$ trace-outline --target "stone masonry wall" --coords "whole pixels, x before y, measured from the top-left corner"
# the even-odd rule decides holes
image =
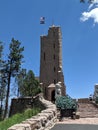
[[[48,130],[52,127],[53,127],[55,123],[57,120],[57,110],[55,104],[51,103],[51,102],[46,100],[42,97],[39,97],[39,99],[45,107],[46,109],[41,111],[41,113],[40,113],[35,116],[31,117],[31,118],[24,121],[19,124],[16,124],[9,128],[8,130]]]
[[[44,105],[42,103],[39,99],[40,94],[39,96],[38,94],[37,96],[31,97],[25,97],[13,98],[11,102],[11,104],[9,116],[11,116],[17,113],[21,113],[22,112],[26,109],[31,108],[33,108],[33,105],[35,107],[39,107],[40,105],[41,110],[45,109]]]
[[[78,103],[89,103],[90,102],[89,98],[80,98],[82,99],[78,99]]]

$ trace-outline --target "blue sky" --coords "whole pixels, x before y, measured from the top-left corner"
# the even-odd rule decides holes
[[[79,0],[0,0],[0,40],[5,43],[4,44],[5,50],[5,54],[9,53],[8,48],[9,44],[12,38],[13,37],[21,42],[23,47],[25,47],[24,56],[25,64],[24,62],[23,67],[29,70],[32,69],[37,77],[39,75],[40,61],[40,35],[44,35],[43,34],[47,35],[48,29],[53,23],[57,26],[61,26],[62,32],[62,49],[63,65],[63,69],[66,87],[67,87],[67,92],[71,97],[76,98],[83,97],[87,97],[94,92],[94,86],[98,81],[98,25],[98,12],[97,3],[90,5],[86,2],[85,4],[79,2]],[[44,25],[40,25],[40,19],[41,15],[45,17],[45,23]]]

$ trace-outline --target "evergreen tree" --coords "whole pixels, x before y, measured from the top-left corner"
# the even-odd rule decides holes
[[[17,87],[17,97],[21,96],[20,95],[20,88],[22,88],[24,77],[25,79],[26,73],[26,69],[21,69],[19,73],[16,77],[15,80]]]
[[[34,96],[39,93],[41,92],[41,88],[39,87],[39,83],[37,79],[36,81],[34,74],[32,70],[29,70],[27,74],[23,77],[19,75],[18,79],[17,79],[19,87],[19,91],[21,96]]]
[[[9,103],[8,104],[9,99],[10,89],[11,77],[14,77],[18,74],[21,67],[23,55],[22,52],[24,51],[24,47],[20,47],[21,45],[21,44],[17,39],[16,41],[13,37],[12,39],[9,47],[9,52],[10,50],[8,57],[8,59],[6,63],[6,73],[8,78],[7,79],[7,88],[5,105],[4,118],[6,117],[8,109],[8,105]]]
[[[2,119],[3,113],[3,101],[5,97],[6,87],[6,82],[5,69],[5,63],[3,59],[3,44],[4,43],[0,42],[0,121]]]

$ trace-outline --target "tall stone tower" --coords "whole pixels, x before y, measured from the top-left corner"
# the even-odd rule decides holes
[[[55,92],[55,84],[59,82],[61,83],[62,89],[61,87],[62,95],[65,95],[66,92],[65,91],[64,78],[62,70],[62,38],[61,29],[60,27],[52,26],[51,26],[48,31],[48,35],[41,36],[40,39],[41,44],[40,57],[40,83],[43,89],[43,93],[45,98],[46,99],[51,101],[54,100]]]

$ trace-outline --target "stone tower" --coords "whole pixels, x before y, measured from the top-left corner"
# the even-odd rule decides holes
[[[65,95],[65,91],[64,78],[62,70],[62,39],[61,28],[59,28],[61,27],[51,26],[48,31],[48,35],[41,36],[40,39],[41,44],[40,57],[40,83],[43,89],[43,92],[45,99],[52,101],[56,99],[54,99],[55,93],[55,84],[59,82],[61,84],[62,88],[61,87],[62,95]]]

